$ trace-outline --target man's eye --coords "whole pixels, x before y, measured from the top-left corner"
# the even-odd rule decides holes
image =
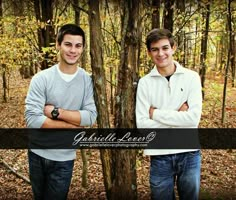
[[[159,49],[154,48],[150,50],[154,52],[158,50]]]

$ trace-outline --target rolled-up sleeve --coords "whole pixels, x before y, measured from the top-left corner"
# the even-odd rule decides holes
[[[40,79],[43,79],[41,77],[36,75],[32,78],[27,95],[25,102],[25,118],[26,124],[28,128],[41,128],[42,125],[46,119],[46,117],[43,112],[46,99],[45,92],[45,87],[44,82]]]
[[[86,83],[85,94],[82,107],[80,111],[81,119],[80,125],[83,126],[91,126],[95,123],[97,116],[97,112],[95,103],[94,99],[94,95],[93,84],[91,77],[88,76],[86,80],[87,84]]]

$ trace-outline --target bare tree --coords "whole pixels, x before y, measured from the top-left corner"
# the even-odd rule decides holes
[[[80,22],[80,9],[78,9],[75,7],[79,5],[79,0],[73,0],[73,4],[72,4],[74,8],[75,14],[75,24],[78,24],[79,26]]]
[[[174,8],[174,4],[175,0],[165,0],[164,5],[164,11],[163,15],[164,23],[163,27],[170,30],[172,33],[173,31],[173,20]]]
[[[39,23],[40,21],[40,26],[38,29],[38,42],[40,51],[42,51],[42,48],[45,47],[51,47],[49,46],[53,43],[55,43],[55,36],[53,22],[53,1],[55,0],[34,0],[34,6],[36,19]],[[44,61],[43,61],[41,69],[45,69],[49,67],[49,62],[48,64],[49,57],[49,53],[46,53]]]
[[[207,50],[208,34],[209,30],[210,12],[210,2],[208,2],[202,9],[202,18],[205,22],[205,27],[202,32],[201,46],[200,61],[200,65],[201,65],[199,74],[200,74],[202,86],[204,88],[205,79],[206,71],[207,65],[206,67]],[[203,91],[203,99],[204,97],[204,89]]]
[[[232,32],[232,17],[231,6],[232,0],[228,0],[227,9],[227,27],[229,35],[229,40],[228,38],[229,44],[228,52],[227,63],[225,69],[224,87],[223,92],[222,112],[222,116],[221,123],[224,124],[225,120],[225,111],[226,97],[227,89],[228,73],[229,69],[230,61],[232,62],[232,58],[234,58],[234,55],[232,55],[233,51],[232,40],[233,35]]]
[[[2,77],[3,83],[2,81],[3,85],[3,101],[6,102],[7,102],[7,76],[6,78],[7,65],[4,63],[0,63],[0,65],[2,68]],[[3,17],[3,4],[2,0],[0,0],[0,19],[4,18]],[[2,19],[0,22],[0,35],[4,34],[3,33],[3,28]]]
[[[233,28],[232,23],[230,29],[231,30],[229,30],[231,34],[230,35],[230,48],[231,54],[230,58],[231,68],[232,84],[232,87],[235,87],[235,83],[236,67],[236,63],[235,65],[236,59],[236,55],[235,57],[236,51],[236,47],[235,30]],[[230,15],[231,22],[234,22],[235,21],[234,14],[233,16],[232,12],[230,8],[228,15]],[[234,1],[230,0],[232,1],[230,2],[231,6],[233,5],[231,3]]]
[[[120,128],[135,128],[135,119],[134,115],[135,103],[135,96],[136,88],[134,84],[137,80],[137,65],[138,59],[139,33],[138,33],[140,24],[139,23],[139,12],[141,1],[133,0],[128,1],[122,1],[122,32],[121,53],[120,66],[118,76],[118,82],[116,98],[115,113],[115,127]],[[123,149],[112,152],[114,160],[113,167],[114,170],[113,175],[114,177],[112,191],[112,199],[137,199],[136,172],[136,150],[125,150]]]
[[[89,0],[89,12],[90,34],[90,43],[91,65],[93,73],[93,77],[95,92],[95,100],[97,108],[98,114],[98,120],[97,118],[99,128],[110,128],[109,120],[108,105],[106,93],[106,83],[105,70],[103,64],[103,50],[101,45],[102,38],[101,25],[99,7],[99,1]],[[106,190],[107,198],[110,199],[111,197],[111,191],[112,185],[111,174],[112,170],[111,165],[111,150],[105,149],[101,149],[100,152],[103,169],[103,173],[104,183]]]
[[[152,6],[153,10],[152,15],[152,28],[160,28],[160,11],[161,1],[159,0],[152,0]]]
[[[185,45],[186,41],[185,32],[183,28],[179,29],[181,30],[178,30],[177,40],[178,44],[179,57],[179,61],[184,67],[185,65]],[[176,1],[176,14],[177,16],[175,22],[176,22],[175,25],[176,26],[179,28],[181,27],[184,22],[184,20],[185,18],[183,17],[185,12],[185,0],[179,0],[181,1]]]

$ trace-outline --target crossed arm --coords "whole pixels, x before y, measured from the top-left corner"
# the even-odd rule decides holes
[[[186,101],[185,104],[184,102],[178,110],[178,112],[183,111],[187,111],[189,107]],[[149,115],[150,119],[153,119],[153,113],[155,109],[156,109],[158,108],[154,107],[151,106],[149,110]]]
[[[52,117],[51,113],[54,108],[54,106],[52,105],[45,105],[44,110],[44,114],[47,118],[46,119],[41,127],[42,128],[77,128],[81,127],[80,124],[81,120],[81,116],[79,111],[75,111],[67,110],[60,108],[59,109],[59,113],[58,120],[53,120]]]
[[[200,120],[202,107],[202,98],[200,78],[196,74],[191,80],[191,84],[189,84],[189,89],[185,100],[182,104],[178,104],[178,102],[174,101],[173,102],[172,108],[162,108],[161,104],[159,108],[157,103],[154,108],[152,105],[152,91],[148,90],[149,86],[145,79],[141,79],[138,86],[136,100],[136,123],[138,128],[176,128],[174,127],[188,128],[197,127]],[[175,108],[175,103],[179,105],[179,107]]]
[[[87,126],[92,126],[96,120],[97,114],[96,108],[93,97],[93,92],[92,81],[87,85],[86,92],[83,105],[80,110],[68,110],[59,108],[59,115],[57,120],[52,119],[51,113],[55,106],[51,104],[50,105],[46,103],[45,89],[46,87],[45,80],[38,76],[37,76],[32,79],[25,103],[26,103],[25,116],[27,127],[32,128],[77,128]]]

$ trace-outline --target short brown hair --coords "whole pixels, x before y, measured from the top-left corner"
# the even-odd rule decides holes
[[[171,32],[167,29],[160,29],[154,28],[156,29],[152,29],[148,34],[146,40],[146,46],[149,52],[150,50],[151,52],[151,43],[156,42],[162,39],[168,39],[170,43],[171,47],[173,47],[175,43],[174,38]]]
[[[60,46],[63,40],[65,35],[67,34],[74,35],[78,35],[82,37],[83,42],[83,46],[85,46],[85,34],[83,30],[78,26],[74,24],[65,24],[67,25],[63,25],[60,29],[57,35],[57,41]]]

